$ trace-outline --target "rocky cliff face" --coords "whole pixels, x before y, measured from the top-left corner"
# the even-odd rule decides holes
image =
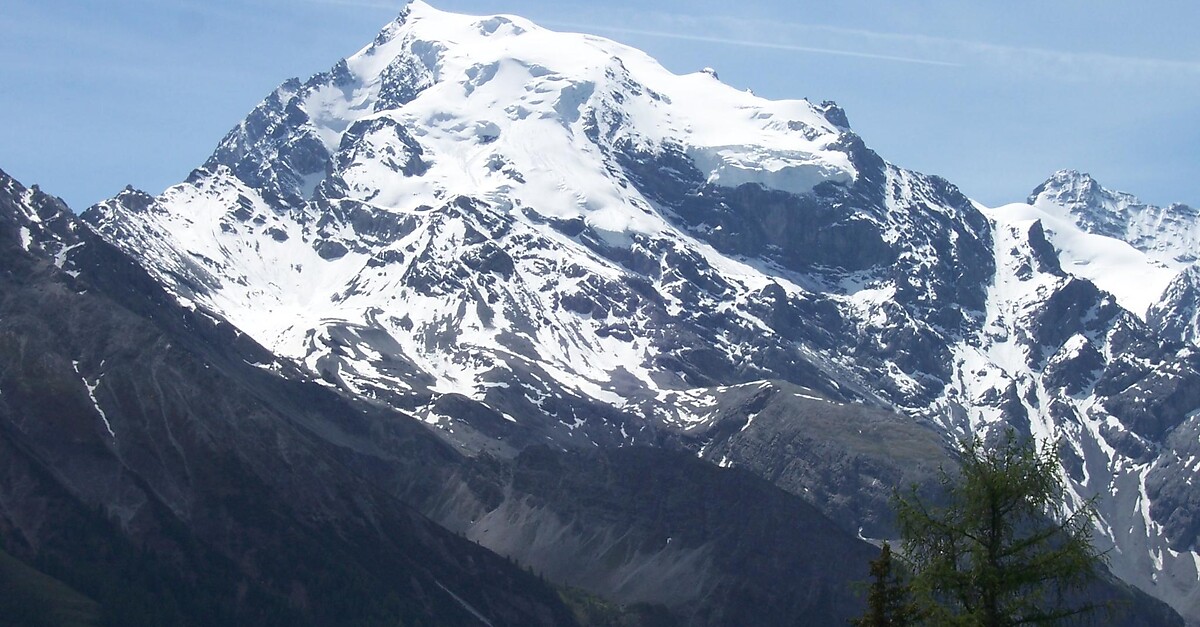
[[[1186,267],[1195,242],[1194,216],[1183,206],[1156,209],[1104,189],[1084,175],[1059,172],[1025,203],[990,209],[969,201],[951,183],[891,165],[867,147],[835,104],[767,101],[723,85],[710,73],[672,75],[642,53],[603,39],[550,32],[519,18],[454,16],[415,2],[365,49],[307,81],[289,80],[260,104],[186,181],[154,197],[131,189],[85,213],[87,224],[133,258],[183,307],[226,320],[270,352],[258,362],[266,372],[315,380],[345,397],[406,413],[465,454],[512,459],[533,443],[566,449],[647,445],[687,450],[715,463],[747,468],[818,506],[846,531],[887,535],[887,481],[928,478],[949,439],[1007,429],[1059,442],[1075,500],[1102,494],[1100,536],[1120,576],[1200,619],[1189,453],[1200,389],[1200,357],[1188,332]]]
[[[1181,272],[1168,284],[1159,301],[1151,306],[1147,315],[1147,323],[1165,339],[1182,343],[1200,344],[1200,265],[1192,265]]]

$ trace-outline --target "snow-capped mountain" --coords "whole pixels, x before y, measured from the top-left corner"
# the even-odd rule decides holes
[[[887,166],[846,129],[840,109],[801,101],[773,103],[723,85],[704,72],[676,77],[637,51],[597,38],[548,32],[520,19],[456,17],[416,3],[364,50],[304,83],[286,82],[226,138],[204,168],[155,199],[131,190],[87,213],[87,218],[122,247],[138,253],[179,296],[217,312],[278,353],[360,394],[459,394],[481,400],[514,377],[528,392],[519,413],[542,410],[569,426],[577,420],[558,415],[547,385],[621,410],[658,397],[660,391],[778,375],[840,395],[871,396],[873,387],[848,372],[831,379],[842,329],[870,311],[911,329],[891,344],[916,342],[936,324],[950,330],[970,324],[960,303],[981,307],[988,252],[986,221],[957,190],[941,181]],[[929,400],[920,382],[899,375],[889,395],[913,408]],[[903,293],[919,312],[873,307]],[[914,349],[909,358],[932,371],[943,365]],[[829,324],[801,325],[809,308]],[[867,359],[880,356],[871,343],[853,350]],[[630,424],[622,438],[631,441],[644,424]],[[811,333],[819,353],[796,341]],[[793,326],[772,332],[771,316]],[[646,422],[640,409],[622,419]]]
[[[1164,208],[1145,204],[1132,195],[1104,188],[1088,174],[1065,170],[1056,173],[1030,195],[1025,213],[1042,221],[1071,274],[1087,278],[1116,296],[1123,306],[1144,319],[1151,304],[1157,303],[1168,285],[1182,270],[1195,263],[1200,246],[1200,212],[1186,205],[1174,204]]]
[[[1180,203],[1159,207],[1144,203],[1131,194],[1106,189],[1088,174],[1070,170],[1061,170],[1032,192],[1028,202],[1072,221],[1085,232],[1106,236],[1126,242],[1165,265],[1177,268],[1197,261],[1200,257],[1200,211]]]
[[[520,18],[455,16],[415,1],[367,47],[307,81],[289,80],[266,98],[186,181],[156,196],[129,189],[83,215],[95,229],[146,267],[184,305],[231,323],[276,355],[264,370],[300,370],[349,396],[404,410],[465,451],[513,455],[528,444],[550,442],[563,447],[644,444],[684,447],[715,463],[748,467],[822,507],[848,529],[887,533],[877,506],[845,504],[858,490],[787,463],[798,449],[763,444],[790,432],[791,415],[843,416],[831,425],[900,415],[917,432],[948,438],[1006,428],[1059,440],[1076,499],[1102,493],[1100,541],[1113,545],[1113,571],[1200,620],[1197,496],[1193,488],[1200,382],[1200,351],[1162,335],[1178,317],[1150,307],[1190,260],[1197,229],[1181,205],[1158,211],[1064,172],[1038,189],[1030,203],[988,209],[971,202],[949,182],[890,165],[867,147],[835,104],[765,100],[719,82],[712,71],[675,76],[641,52],[601,38],[549,31]],[[903,454],[845,466],[887,479]],[[1178,300],[1195,304],[1194,292],[1180,287]]]

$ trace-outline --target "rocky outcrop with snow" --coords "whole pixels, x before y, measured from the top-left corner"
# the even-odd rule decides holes
[[[1061,170],[1032,192],[1028,200],[1029,204],[1039,206],[1071,220],[1083,231],[1124,241],[1158,261],[1173,267],[1198,261],[1200,252],[1200,211],[1185,204],[1177,203],[1162,207],[1146,204],[1131,194],[1106,189],[1088,174],[1070,170]]]
[[[1192,265],[1177,275],[1166,288],[1159,301],[1151,306],[1147,318],[1148,323],[1166,339],[1193,344],[1200,344],[1200,265]]]

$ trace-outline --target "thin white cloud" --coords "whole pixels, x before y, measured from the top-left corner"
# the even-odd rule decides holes
[[[1076,72],[1075,78],[1088,79],[1097,77],[1134,78],[1158,75],[1200,74],[1200,60],[1185,60],[1153,58],[1090,52],[1076,52],[1026,46],[1014,46],[961,39],[791,23],[776,26],[798,33],[823,34],[828,37],[860,42],[864,46],[884,46],[919,52],[938,58],[957,58],[963,65],[986,64],[1018,72],[1035,74],[1058,73],[1064,71]],[[750,21],[742,20],[741,28],[748,26]]]
[[[978,67],[1027,76],[1063,78],[1072,81],[1170,79],[1200,76],[1200,60],[1163,59],[1102,53],[1069,51],[922,35],[846,28],[832,26],[732,18],[644,12],[631,17],[645,28],[631,28],[601,24],[558,23],[557,26],[583,30],[724,44],[756,48],[840,56],[943,67]]]
[[[632,35],[637,35],[748,47],[861,58],[898,62],[959,68],[961,64],[953,62],[860,51],[808,46],[726,37],[709,36],[667,31],[634,29],[599,25],[586,25],[552,21],[545,23],[550,26]]]

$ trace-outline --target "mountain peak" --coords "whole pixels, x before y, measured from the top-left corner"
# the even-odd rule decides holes
[[[1196,261],[1200,243],[1200,213],[1185,205],[1175,203],[1165,208],[1147,204],[1130,194],[1105,188],[1089,174],[1073,170],[1059,170],[1033,191],[1027,202],[1051,214],[1070,221],[1085,232],[1123,240],[1148,255],[1157,262],[1177,269]]]
[[[1100,185],[1098,181],[1088,173],[1070,169],[1063,169],[1055,172],[1044,182],[1034,189],[1026,201],[1030,204],[1038,205],[1040,201],[1046,201],[1065,206],[1076,204],[1094,202],[1097,197],[1106,193],[1111,193]]]
[[[434,179],[453,180],[459,192],[482,198],[509,189],[529,189],[513,181],[582,153],[630,147],[645,153],[680,152],[693,162],[705,180],[732,188],[747,183],[802,194],[822,183],[848,184],[858,176],[842,137],[847,130],[845,113],[830,102],[818,107],[805,100],[768,101],[725,84],[702,72],[675,75],[643,52],[598,36],[550,31],[515,15],[473,16],[442,12],[422,2],[413,2],[366,47],[306,81],[289,80],[271,94],[223,140],[205,166],[225,165],[276,209],[294,208],[319,195],[335,194],[393,208],[419,194],[440,193],[426,183],[417,184],[413,174],[431,172]],[[630,206],[626,182],[617,180],[605,166],[521,200],[528,207],[571,206],[586,198],[591,208]],[[464,158],[493,163],[492,176],[462,176]],[[382,163],[388,173],[408,173],[392,179],[375,167]],[[467,145],[478,147],[476,158],[463,153]],[[645,221],[621,217],[623,223]]]
[[[78,240],[72,214],[63,201],[42,191],[36,184],[26,187],[0,169],[0,247],[6,247],[14,243],[27,253],[53,259],[55,264],[61,269],[68,260],[67,255]]]

